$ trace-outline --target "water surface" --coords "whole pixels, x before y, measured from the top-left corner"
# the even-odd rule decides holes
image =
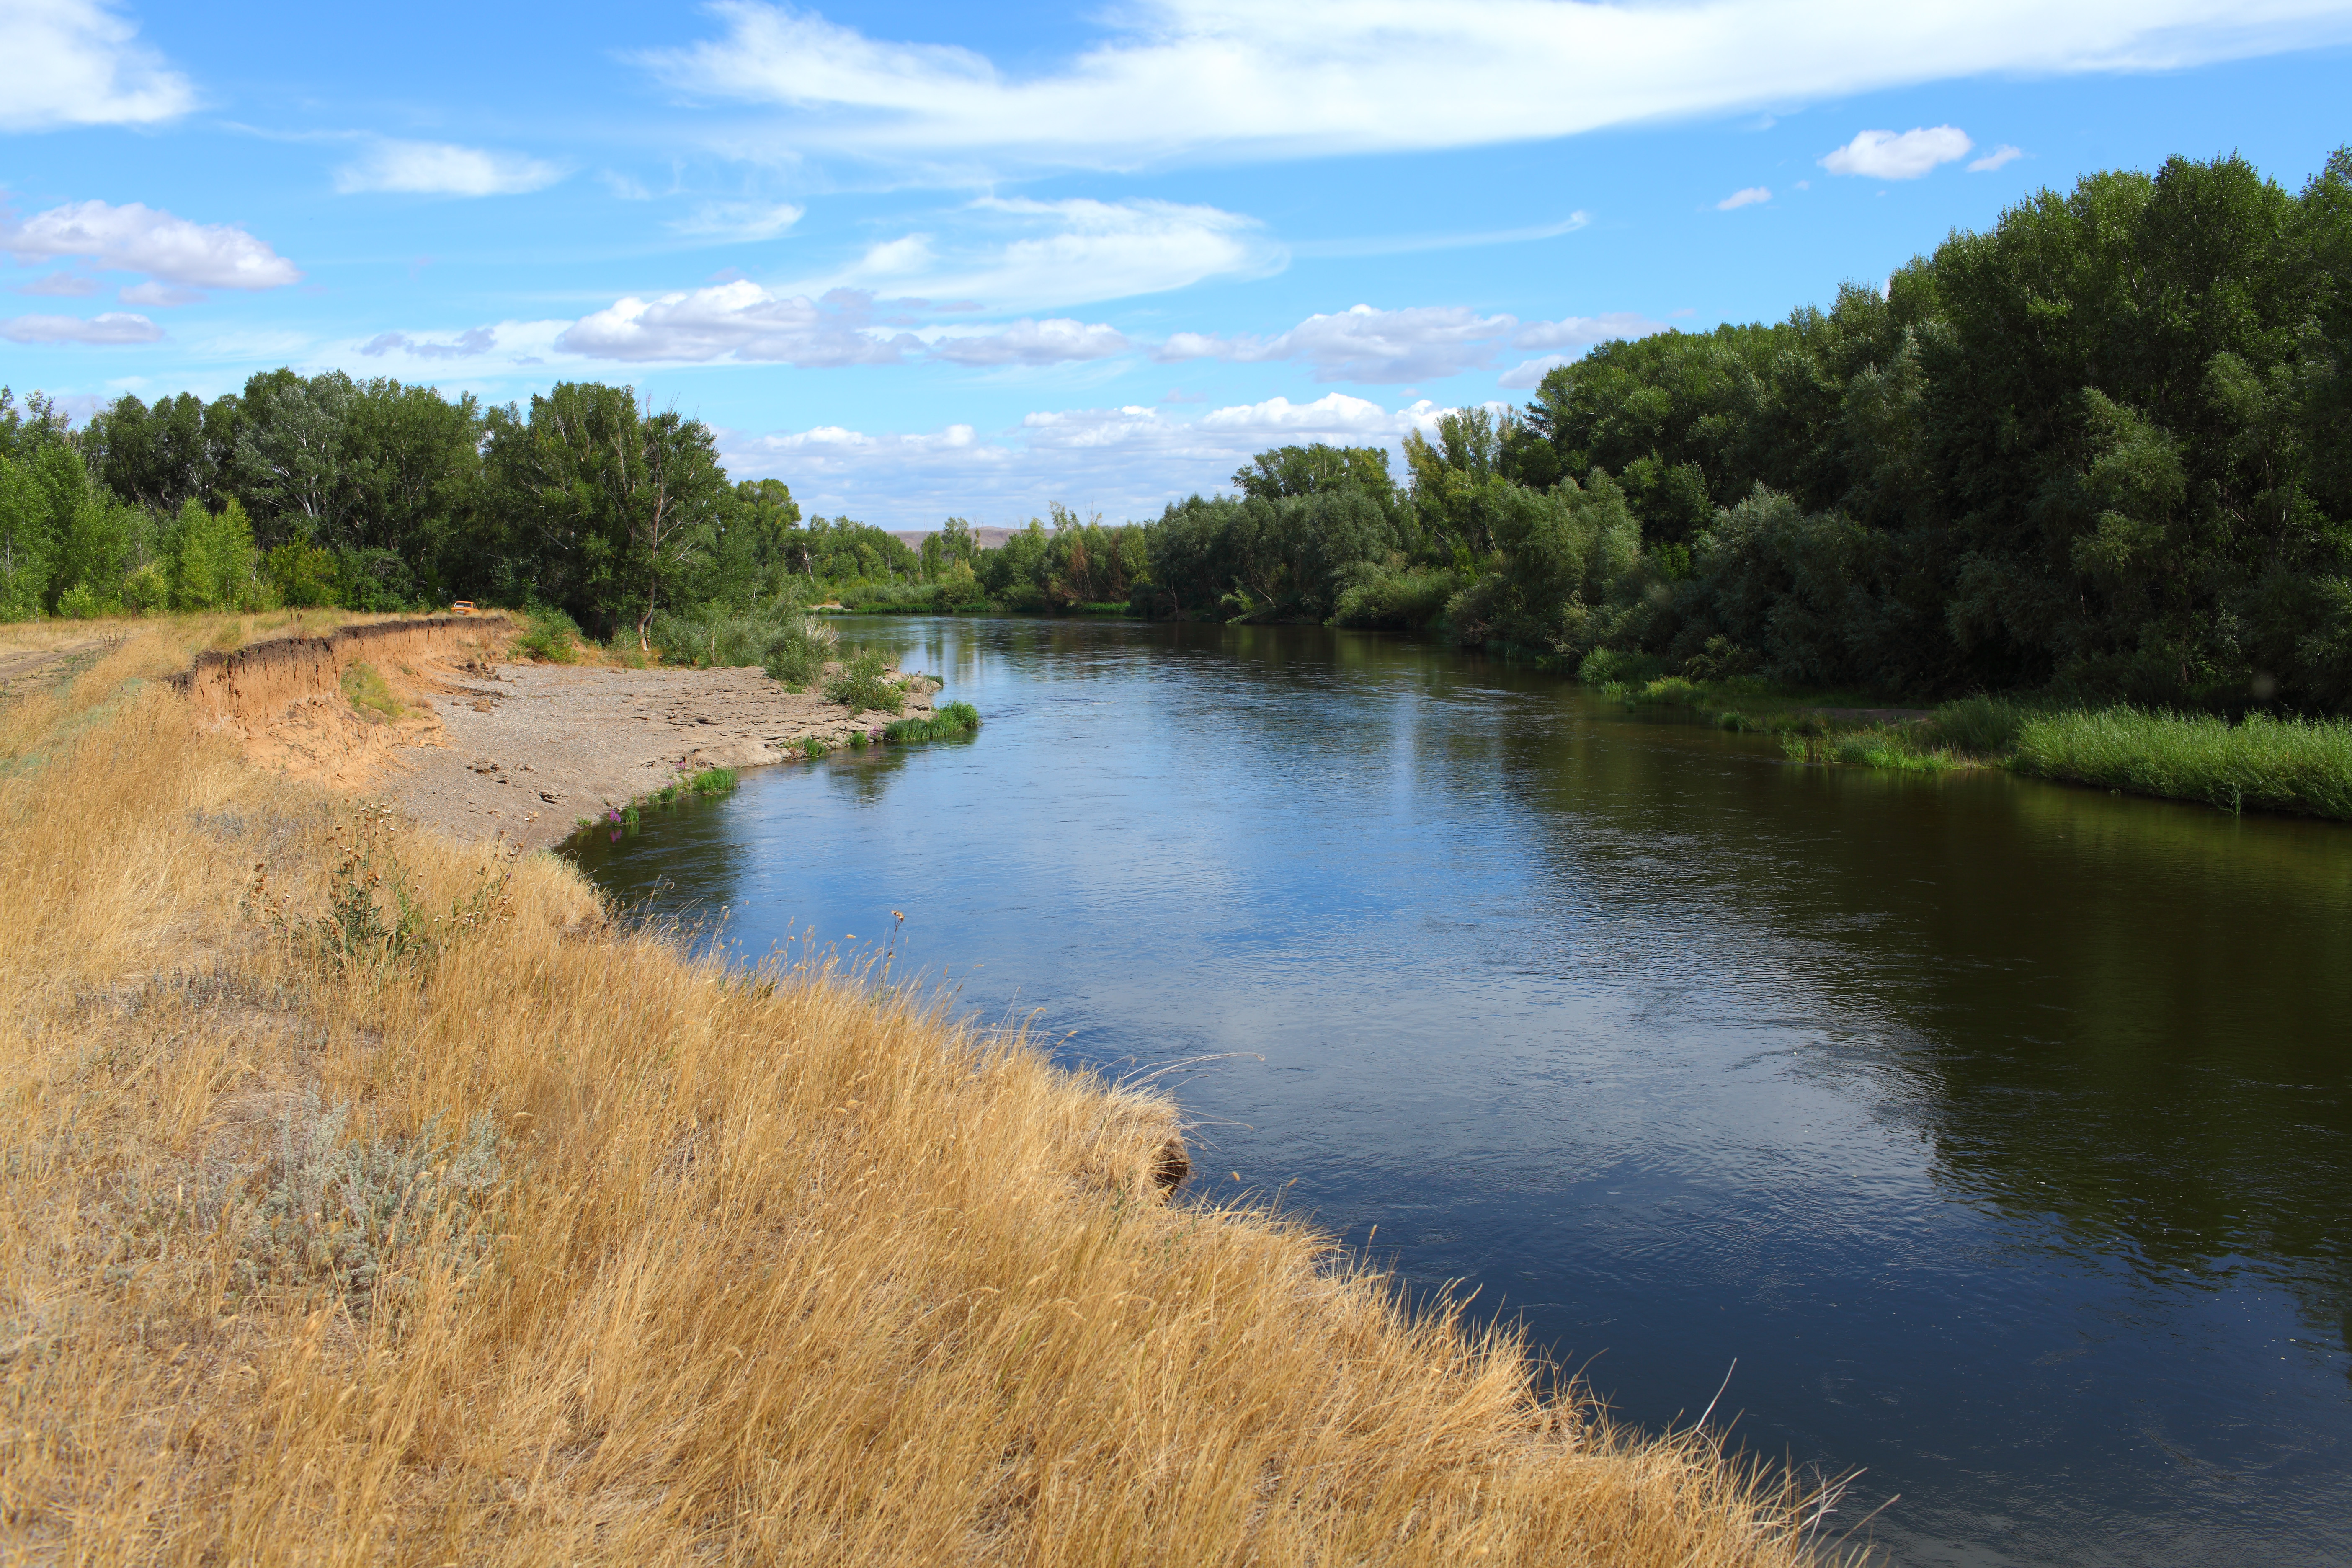
[[[1909,1564],[2347,1563],[2352,1547],[2352,827],[2247,817],[1989,775],[1929,779],[1788,765],[1773,742],[1622,713],[1556,678],[1381,637],[1308,629],[908,619],[848,624],[983,712],[978,738],[747,774],[738,794],[582,851],[607,888],[725,909],[728,938],[754,957],[790,932],[855,949],[898,932],[895,964],[944,977],[988,1021],[1032,1008],[1064,1055],[1122,1074],[1162,1070],[1198,1126],[1202,1179],[1282,1195],[1427,1288],[1459,1279],[1638,1423],[1695,1418],[1732,1371],[1718,1413],[1752,1450],[1857,1479],[1843,1507],[1892,1556]]]

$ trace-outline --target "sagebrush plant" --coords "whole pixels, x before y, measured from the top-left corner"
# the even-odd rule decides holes
[[[868,648],[855,652],[824,684],[825,699],[848,708],[853,714],[862,711],[902,712],[905,704],[904,686],[888,679],[891,668],[888,655],[881,649]]]
[[[562,610],[537,605],[523,612],[524,628],[515,636],[511,647],[515,653],[541,662],[571,663],[576,660],[583,634],[572,617]]]
[[[772,963],[749,972],[613,911],[571,866],[545,856],[507,864],[504,911],[389,963],[354,965],[285,939],[241,897],[250,866],[270,866],[269,903],[310,931],[352,884],[333,831],[351,808],[244,761],[234,736],[203,731],[155,678],[184,664],[193,632],[147,626],[68,686],[0,705],[0,906],[11,911],[12,962],[0,967],[0,1081],[11,1132],[0,1165],[0,1533],[13,1560],[152,1564],[361,1563],[1185,1565],[1206,1562],[1796,1566],[1829,1500],[1733,1463],[1706,1433],[1642,1441],[1550,1380],[1512,1330],[1411,1304],[1394,1281],[1306,1226],[1244,1200],[1163,1194],[1183,1166],[1171,1103],[1061,1069],[1016,1030],[979,1031],[873,973]],[[377,898],[394,861],[417,909],[463,907],[484,882],[484,855],[395,821],[381,826]],[[235,1192],[229,1224],[195,1215]]]
[[[795,692],[804,690],[821,676],[826,664],[832,659],[839,637],[835,628],[814,617],[794,614],[780,627],[764,650],[762,663],[768,675]]]

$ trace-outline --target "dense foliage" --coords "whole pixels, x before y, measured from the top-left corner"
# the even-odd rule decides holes
[[[572,383],[504,409],[389,381],[269,372],[232,397],[118,401],[77,432],[37,395],[21,409],[0,393],[0,616],[326,601],[374,609],[464,596],[559,610],[608,637],[837,598],[855,607],[1002,608],[1415,627],[1572,661],[1630,657],[1697,679],[1735,676],[1930,695],[2027,688],[2157,704],[2352,710],[2352,153],[2342,150],[2296,195],[2233,157],[2086,177],[2070,193],[2045,191],[1893,274],[1782,321],[1609,343],[1549,374],[1527,408],[1454,410],[1406,440],[1401,478],[1380,449],[1292,445],[1261,454],[1234,477],[1234,496],[1184,499],[1148,523],[1083,521],[1062,508],[986,552],[959,518],[912,548],[877,527],[802,515],[780,480],[727,483],[707,428],[609,386]]]

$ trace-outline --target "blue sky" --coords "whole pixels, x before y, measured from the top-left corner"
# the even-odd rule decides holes
[[[1217,487],[1250,452],[1290,439],[1389,443],[1445,406],[1523,397],[1542,367],[1612,334],[1782,317],[2085,172],[2237,150],[2292,188],[2347,137],[2352,0],[1958,5],[1719,0],[1716,4],[1156,0],[1118,5],[528,6],[106,5],[89,0],[0,0],[0,380],[89,409],[123,392],[218,394],[276,364],[420,381],[504,403],[565,378],[622,381],[711,424],[733,473],[782,477],[809,509],[900,527],[1019,521],[1055,501],[1116,518],[1155,514],[1169,495]]]

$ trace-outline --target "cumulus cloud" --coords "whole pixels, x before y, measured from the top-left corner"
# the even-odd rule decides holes
[[[951,512],[990,521],[1014,521],[1044,513],[1054,500],[1118,517],[1155,517],[1170,496],[1217,489],[1248,457],[1270,445],[1317,440],[1385,447],[1394,453],[1406,431],[1431,430],[1443,409],[1425,400],[1397,410],[1336,392],[1301,405],[1283,397],[1216,409],[1187,421],[1152,405],[1040,411],[1025,416],[1017,427],[986,436],[961,423],[929,433],[871,435],[835,426],[755,437],[723,432],[720,450],[731,474],[786,478],[805,507],[847,512],[888,528],[930,527]]]
[[[1731,211],[1748,205],[1767,203],[1772,198],[1769,187],[1758,186],[1740,189],[1715,205],[1717,211]]]
[[[1635,312],[1613,312],[1593,317],[1570,317],[1557,321],[1530,323],[1515,334],[1510,346],[1518,349],[1584,350],[1602,342],[1642,337],[1671,328]],[[1572,361],[1576,354],[1560,351],[1521,362],[1498,376],[1498,385],[1505,390],[1528,390],[1538,386],[1546,372]]]
[[[79,343],[106,345],[132,344],[156,342],[164,336],[163,331],[145,316],[124,312],[104,312],[89,319],[55,315],[27,315],[0,320],[0,336],[20,343]]]
[[[14,0],[0,8],[0,131],[21,132],[84,125],[152,123],[174,118],[193,109],[196,98],[186,78],[168,67],[160,54],[137,40],[137,28],[100,0]]]
[[[1899,134],[1885,130],[1864,130],[1846,144],[1820,158],[1819,164],[1832,174],[1893,180],[1921,178],[1941,163],[1956,161],[1972,150],[1974,143],[1964,132],[1949,124],[1932,128],[1916,128]]]
[[[953,331],[932,339],[929,349],[932,358],[971,366],[1038,365],[1101,359],[1127,352],[1131,345],[1122,334],[1106,324],[1087,325],[1073,319],[1060,318],[1043,321],[1020,320],[992,331]]]
[[[2097,0],[2056,7],[2038,0],[1929,0],[1897,7],[1855,0],[1608,0],[1570,5],[1517,0],[1458,0],[1443,7],[1308,0],[1274,7],[1219,0],[1141,0],[1110,13],[1115,32],[1103,42],[1033,75],[1014,76],[965,47],[876,39],[808,11],[741,0],[714,5],[724,36],[641,57],[660,79],[693,96],[774,105],[777,143],[947,166],[986,159],[1100,169],[1183,159],[1280,157],[1465,146],[1557,136],[1665,117],[1701,115],[1986,74],[2156,70],[2352,39],[2352,5],[2343,0]]]
[[[1390,310],[1360,304],[1341,313],[1318,314],[1274,338],[1175,332],[1160,345],[1154,356],[1165,363],[1206,357],[1244,363],[1298,359],[1313,366],[1318,380],[1391,384],[1436,379],[1490,365],[1505,347],[1533,348],[1582,347],[1616,336],[1639,336],[1660,329],[1658,324],[1630,312],[1524,323],[1507,313],[1486,317],[1463,307],[1421,307]]]
[[[1286,254],[1265,239],[1256,220],[1212,206],[1145,199],[1115,202],[990,197],[976,201],[955,215],[958,239],[944,245],[933,233],[916,233],[880,242],[833,283],[938,298],[970,298],[1003,311],[1073,305],[1171,290],[1213,278],[1265,276],[1285,265]]]
[[[876,301],[870,292],[837,288],[814,300],[805,295],[780,296],[748,279],[646,299],[629,297],[578,321],[558,336],[553,346],[565,353],[624,362],[706,362],[725,358],[749,362],[781,362],[808,368],[898,363],[923,345],[911,333],[885,331],[872,325]]]
[[[142,272],[160,280],[193,288],[266,289],[298,282],[303,275],[263,241],[232,225],[202,226],[135,202],[117,206],[94,200],[55,207],[17,224],[13,218],[0,219],[0,248],[13,253],[20,263],[69,257],[85,258],[98,268]]]
[[[340,194],[379,192],[475,197],[530,193],[548,186],[562,177],[562,170],[553,164],[519,153],[471,148],[447,143],[378,139],[358,158],[335,171],[335,187]]]
[[[1994,171],[2025,155],[2021,148],[2011,144],[2002,144],[1986,154],[1971,161],[1967,166],[1969,172],[1982,173]]]
[[[446,360],[478,356],[487,353],[497,344],[496,329],[479,326],[458,333],[453,341],[443,342],[420,340],[398,331],[382,332],[361,346],[361,353],[376,358],[395,353],[423,360]]]

